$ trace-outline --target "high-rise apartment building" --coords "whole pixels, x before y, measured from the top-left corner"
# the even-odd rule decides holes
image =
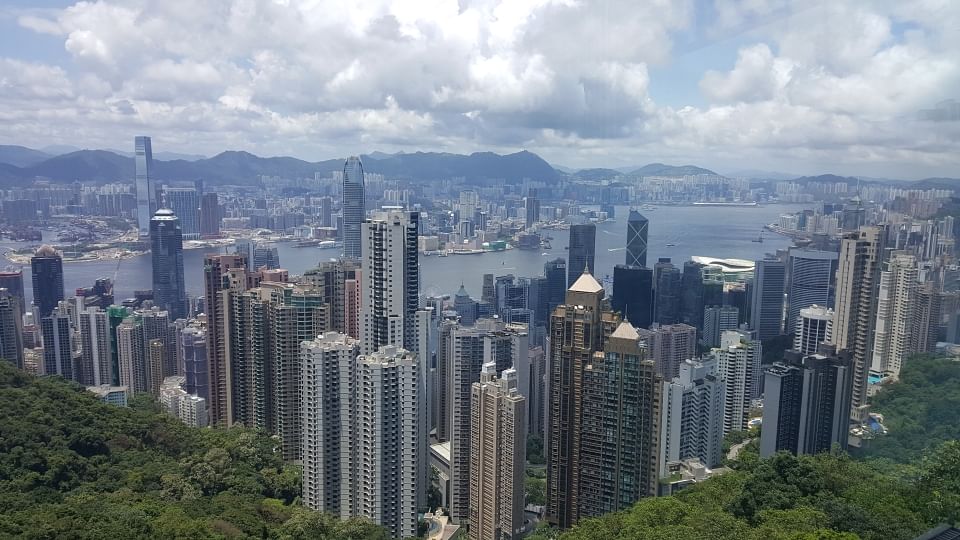
[[[470,427],[469,530],[469,539],[474,540],[517,540],[523,536],[524,529],[526,440],[527,428],[525,421],[526,400],[518,389],[517,371],[511,368],[503,371],[500,379],[495,376],[496,363],[490,362],[484,364],[479,381],[472,384],[470,404]]]
[[[200,219],[200,232],[201,238],[218,238],[220,234],[221,217],[218,196],[217,192],[206,192],[201,195],[200,200],[199,221]]]
[[[153,165],[151,138],[146,136],[136,136],[135,141],[135,183],[137,210],[137,219],[140,236],[148,236],[150,232],[150,220],[157,208],[155,188],[151,177]]]
[[[363,279],[361,284],[362,296],[361,319],[362,346],[365,354],[370,354],[389,344],[416,352],[417,333],[415,312],[419,309],[419,272],[417,242],[420,213],[391,209],[376,213],[362,225]]]
[[[629,216],[627,222],[627,234],[626,255],[625,264],[631,266],[646,267],[647,259],[647,245],[649,222],[647,218],[635,210],[630,210]]]
[[[722,462],[723,427],[725,396],[725,383],[716,372],[717,362],[714,358],[702,362],[687,360],[680,366],[680,376],[664,384],[661,409],[660,460],[660,475],[665,476],[668,472],[666,463],[695,458],[708,468],[718,467]]]
[[[719,347],[721,335],[724,331],[738,329],[739,313],[738,307],[724,305],[722,306],[707,306],[704,310],[704,327],[702,336],[702,340],[708,347]]]
[[[159,401],[169,414],[181,420],[184,424],[195,427],[206,427],[208,423],[206,401],[201,397],[188,393],[185,389],[185,378],[181,376],[172,376],[164,378],[158,390],[159,396]]]
[[[44,349],[43,356],[44,364],[42,373],[46,375],[59,375],[66,379],[75,380],[72,344],[71,343],[71,320],[65,303],[61,303],[57,308],[56,306],[49,315],[41,319],[41,331],[43,339]]]
[[[793,349],[804,356],[815,354],[823,343],[829,342],[832,330],[834,315],[833,310],[822,306],[814,305],[801,310],[795,329]]]
[[[207,365],[207,339],[206,324],[196,323],[179,330],[177,341],[179,349],[178,357],[182,367],[185,379],[184,384],[184,389],[188,394],[199,396],[209,402],[209,373]]]
[[[111,383],[114,379],[112,371],[110,326],[107,312],[97,307],[85,308],[79,315],[79,331],[81,343],[80,383],[89,386],[98,386]]]
[[[646,349],[646,357],[654,362],[658,374],[666,380],[671,380],[679,375],[680,367],[685,360],[696,358],[697,354],[696,328],[686,324],[674,324],[672,325],[657,325],[649,329],[638,329],[638,334]]]
[[[42,318],[48,316],[64,298],[64,288],[63,263],[60,254],[49,245],[42,245],[31,259],[31,267],[34,303],[38,310],[38,315]]]
[[[0,360],[6,360],[16,367],[22,369],[24,360],[24,351],[22,335],[22,323],[21,300],[7,289],[0,287]]]
[[[897,377],[906,357],[913,352],[911,348],[913,336],[915,290],[917,286],[917,264],[915,256],[905,253],[895,252],[881,273],[870,372],[882,375]]]
[[[14,296],[18,301],[21,314],[26,314],[28,307],[24,293],[23,270],[8,270],[6,271],[0,271],[0,289],[6,289],[10,295]]]
[[[359,157],[353,156],[346,160],[343,170],[342,181],[342,203],[343,225],[342,237],[343,241],[343,257],[358,259],[362,257],[362,224],[365,219],[365,188],[363,167]]]
[[[567,276],[567,287],[569,288],[588,268],[590,272],[595,271],[596,231],[596,225],[592,223],[571,225],[569,232]]]
[[[530,367],[529,393],[527,417],[527,424],[530,435],[540,437],[541,441],[545,440],[544,431],[545,427],[546,373],[546,359],[544,347],[538,346],[530,349],[528,356]]]
[[[153,299],[155,304],[170,313],[170,318],[174,320],[188,317],[189,307],[184,283],[183,240],[179,218],[170,209],[159,209],[150,221],[150,233],[151,243]]]
[[[762,348],[760,341],[751,338],[749,334],[738,331],[726,331],[721,337],[721,346],[710,353],[717,362],[717,372],[725,382],[724,434],[747,429],[752,399],[760,397],[760,387]]]
[[[786,333],[793,333],[801,310],[814,304],[829,307],[834,306],[835,279],[838,262],[838,253],[832,252],[799,248],[792,248],[789,253],[787,279],[787,288]]]
[[[783,331],[784,294],[786,289],[786,265],[780,259],[765,259],[756,261],[750,313],[750,328],[756,332],[758,339],[764,340],[779,336]]]
[[[207,342],[210,420],[211,425],[225,427],[232,424],[228,393],[230,374],[229,369],[228,342],[230,334],[230,327],[226,326],[228,305],[225,301],[223,292],[237,285],[236,280],[241,282],[243,290],[248,282],[246,270],[247,260],[243,255],[207,255],[204,262],[205,299],[207,320]],[[241,278],[231,280],[231,276]]]
[[[835,443],[842,449],[847,449],[850,416],[851,412],[852,366],[849,353],[803,355],[794,351],[787,351],[784,362],[777,362],[765,372],[765,391],[763,413],[763,427],[760,444],[761,457],[767,457],[779,451],[788,451],[794,454],[812,454],[829,451]]]
[[[606,341],[602,352],[595,352],[587,365],[583,367],[581,416],[579,433],[578,514],[581,518],[592,517],[629,508],[641,498],[656,495],[658,482],[660,418],[662,380],[656,372],[653,362],[645,359],[637,331],[630,323],[622,321]]]
[[[647,328],[652,324],[653,306],[653,271],[645,267],[626,265],[615,265],[614,270],[613,292],[611,302],[613,310],[617,312],[635,326],[641,328]]]
[[[654,284],[655,294],[653,322],[663,325],[675,324],[680,322],[681,285],[682,272],[672,264],[669,258],[662,258],[654,265]]]
[[[200,239],[200,208],[201,204],[199,192],[194,188],[166,188],[165,192],[166,206],[179,218],[183,239],[190,240],[195,240]]]
[[[360,295],[349,300],[357,302],[354,312],[348,313],[347,304],[348,296],[359,295],[358,286],[361,282],[361,261],[350,259],[323,262],[316,268],[307,270],[304,275],[304,281],[313,286],[322,289],[327,302],[331,307],[333,329],[340,333],[344,333],[359,338],[359,331],[361,300]],[[351,326],[356,327],[358,332],[355,336],[350,330]],[[352,280],[353,291],[348,286],[349,280]]]
[[[836,299],[835,316],[831,340],[838,350],[851,352],[853,365],[853,380],[852,407],[857,408],[866,404],[869,371],[871,366],[881,262],[883,254],[885,233],[881,227],[861,227],[859,231],[845,235],[841,241],[839,261],[836,282]]]
[[[592,360],[595,353],[603,350],[605,339],[620,322],[612,312],[605,311],[603,287],[585,270],[568,290],[564,304],[557,307],[551,315],[550,334],[550,357],[547,378],[548,382],[547,441],[547,519],[551,524],[567,529],[580,519],[580,472],[582,465],[580,443],[582,430],[583,384],[583,370]]]
[[[139,315],[135,314],[124,319],[116,329],[120,384],[128,388],[131,394],[143,393],[148,391],[150,386],[147,363],[149,354],[147,349],[148,343],[144,336],[144,328]]]
[[[928,281],[917,285],[914,294],[913,323],[911,333],[911,351],[915,353],[931,353],[935,352],[942,314],[944,293],[939,290],[936,283]]]

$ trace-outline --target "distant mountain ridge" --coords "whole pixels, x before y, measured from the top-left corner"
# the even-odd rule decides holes
[[[717,175],[719,174],[711,170],[692,165],[673,166],[660,163],[651,163],[633,171],[629,174],[633,176],[676,176],[709,175]]]

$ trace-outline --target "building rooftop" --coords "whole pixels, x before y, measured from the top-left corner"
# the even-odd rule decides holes
[[[631,340],[638,340],[640,337],[636,329],[628,321],[622,321],[615,331],[611,334],[610,338],[619,338]]]
[[[602,285],[590,274],[589,267],[585,267],[584,271],[580,277],[574,282],[568,290],[574,292],[594,293],[602,291],[603,289]]]

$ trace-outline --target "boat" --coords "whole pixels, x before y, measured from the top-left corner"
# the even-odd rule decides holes
[[[674,247],[677,245],[673,243],[667,243],[666,245],[665,243],[666,247]]]
[[[758,238],[752,240],[752,242],[761,243],[763,242],[763,229],[761,229],[760,233]]]

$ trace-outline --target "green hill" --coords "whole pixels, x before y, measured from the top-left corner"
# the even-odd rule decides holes
[[[339,521],[330,516],[304,509],[298,503],[300,480],[298,469],[284,465],[271,439],[256,432],[242,429],[218,430],[190,428],[158,412],[149,400],[139,400],[126,410],[104,404],[78,386],[60,379],[31,377],[0,361],[0,538],[170,538],[387,539],[383,529],[361,520]]]

